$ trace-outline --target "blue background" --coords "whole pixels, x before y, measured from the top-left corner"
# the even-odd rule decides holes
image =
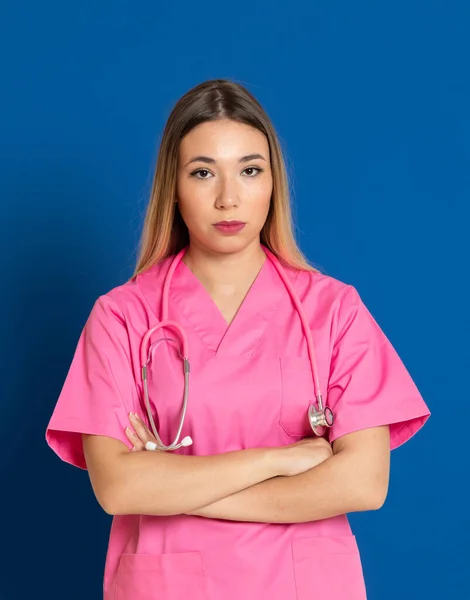
[[[46,594],[50,600],[101,599],[102,574],[111,518],[96,503],[86,473],[62,463],[47,447],[43,435],[70,363],[79,334],[96,297],[128,279],[132,273],[161,132],[173,104],[191,87],[206,79],[225,77],[244,83],[268,110],[288,156],[301,246],[311,260],[328,274],[354,285],[401,356],[433,413],[426,427],[407,444],[393,452],[389,497],[381,511],[350,515],[360,545],[370,600],[469,597],[468,437],[464,432],[469,420],[468,220],[470,143],[469,3],[405,0],[389,3],[366,1],[220,3],[102,1],[1,3],[0,38],[2,69],[0,160],[1,194],[0,244],[1,266],[1,456],[2,554],[0,599],[15,600]]]

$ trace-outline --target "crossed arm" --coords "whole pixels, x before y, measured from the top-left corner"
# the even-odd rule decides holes
[[[390,461],[390,439],[388,426],[367,429],[349,434],[337,439],[333,444],[333,456],[305,473],[290,477],[276,477],[257,484],[206,506],[201,507],[188,513],[204,517],[242,521],[251,521],[273,523],[288,523],[319,520],[353,512],[379,509],[385,502],[388,489]]]
[[[91,481],[98,501],[109,514],[147,514],[162,515],[189,514],[206,518],[273,523],[288,523],[319,520],[353,512],[378,509],[384,504],[388,489],[390,460],[390,439],[388,425],[361,430],[342,436],[333,442],[333,455],[309,471],[293,476],[269,476],[260,459],[260,449],[237,451],[231,456],[217,455],[210,457],[193,457],[154,452],[131,452],[122,442],[98,436],[84,436],[84,449]],[[104,453],[119,450],[118,463],[104,458]],[[253,463],[256,467],[246,469],[247,453],[253,453]],[[162,480],[170,487],[162,493]],[[222,471],[225,478],[219,478]],[[113,498],[120,498],[119,504]],[[189,496],[188,487],[193,491]],[[136,433],[140,429],[134,425]]]

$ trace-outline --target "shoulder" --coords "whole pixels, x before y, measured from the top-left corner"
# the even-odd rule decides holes
[[[356,288],[350,283],[321,272],[310,270],[302,270],[288,269],[294,290],[297,294],[312,329],[319,331],[323,331],[330,341],[334,341],[356,317],[358,310],[362,314],[364,305]]]
[[[344,281],[332,276],[318,271],[308,270],[300,270],[288,268],[291,280],[295,290],[300,297],[301,301],[308,304],[313,302],[319,307],[324,307],[336,305],[343,307],[352,307],[360,302],[359,294],[355,287],[351,283]]]
[[[144,272],[110,289],[97,298],[92,311],[103,311],[115,316],[118,320],[125,321],[133,320],[137,323],[139,319],[152,320],[154,314],[159,312],[163,283],[171,258],[170,257],[151,267]]]

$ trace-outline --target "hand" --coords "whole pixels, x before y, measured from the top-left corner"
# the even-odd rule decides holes
[[[125,429],[125,433],[130,442],[134,445],[131,451],[137,451],[146,450],[145,445],[148,442],[156,443],[156,439],[144,422],[140,419],[136,413],[129,413],[130,422],[134,430],[128,427]]]
[[[333,450],[331,445],[324,437],[312,437],[310,438],[305,438],[297,442],[288,445],[275,448],[276,458],[281,476],[292,476],[300,474],[313,468],[328,459],[333,455]]]
[[[326,439],[322,437],[312,437],[310,438],[305,438],[289,445],[278,447],[272,449],[275,458],[278,475],[285,476],[292,476],[300,474],[313,468],[333,455],[332,447]],[[156,439],[143,421],[134,413],[129,413],[130,421],[134,429],[126,428],[125,432],[127,437],[133,445],[132,451],[139,451],[146,450],[145,445],[148,442],[156,443]]]

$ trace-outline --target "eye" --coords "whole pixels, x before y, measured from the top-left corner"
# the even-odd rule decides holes
[[[211,172],[206,169],[198,169],[189,174],[192,178],[193,177],[200,179],[208,179],[209,177],[205,175],[210,174],[210,173]],[[264,171],[265,170],[259,167],[248,167],[242,172],[246,172],[248,171],[252,172],[255,171],[254,175],[249,173],[248,177],[253,177],[257,175],[259,173]],[[199,174],[206,174],[203,176],[199,176]]]
[[[210,173],[208,170],[204,169],[198,169],[190,174],[191,177],[195,177],[201,179],[206,179],[209,177],[197,177],[197,174],[202,173]]]
[[[263,172],[263,169],[258,167],[249,167],[245,169],[244,172],[247,171],[256,171],[258,172],[254,174],[256,175],[248,175],[249,177],[253,177],[257,175],[259,172]]]

